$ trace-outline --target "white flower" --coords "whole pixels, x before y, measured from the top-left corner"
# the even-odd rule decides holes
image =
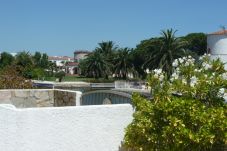
[[[154,77],[157,78],[160,76],[156,74],[155,75],[154,73]]]
[[[179,62],[182,63],[183,63],[184,60],[181,58],[179,58]]]
[[[184,84],[188,84],[187,83],[186,79],[182,79],[182,83]]]
[[[223,88],[219,89],[219,93],[224,95],[225,90],[226,89]]]
[[[190,78],[190,86],[193,87],[197,84],[197,77],[193,76]]]
[[[224,73],[221,75],[223,79],[227,79],[227,73]]]
[[[156,69],[154,70],[155,74],[159,74],[158,75],[162,73],[162,69]]]
[[[178,60],[176,58],[172,64],[173,67],[177,67],[178,65]]]
[[[159,80],[162,81],[163,81],[164,77],[164,75],[162,73],[159,77]]]
[[[210,69],[212,66],[210,64],[203,62],[202,65],[206,71],[207,70]]]
[[[187,62],[186,61],[185,66],[189,66],[189,62]]]
[[[149,75],[150,71],[149,69],[148,69],[146,69],[146,73],[148,73]]]
[[[171,77],[170,81],[173,82],[173,80],[177,80],[179,77],[179,76],[175,71],[171,76]]]
[[[224,88],[220,88],[222,89],[219,89],[218,95],[219,97],[223,97],[225,93],[225,89]]]

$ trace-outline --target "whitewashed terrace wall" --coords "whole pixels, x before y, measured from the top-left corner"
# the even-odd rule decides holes
[[[124,136],[124,129],[132,120],[133,111],[132,106],[128,104],[122,105],[114,105],[86,106],[64,107],[31,108],[19,109],[14,108],[12,105],[0,105],[0,150],[3,151],[118,151]]]

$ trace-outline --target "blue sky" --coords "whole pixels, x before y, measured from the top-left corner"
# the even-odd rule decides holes
[[[79,49],[93,50],[97,45],[98,42],[111,40],[121,47],[135,47],[141,40],[160,35],[160,30],[171,28],[178,30],[177,36],[185,35],[192,32],[201,32],[208,33],[220,30],[220,25],[227,25],[227,0],[137,0],[0,0],[0,51],[17,52],[22,50],[26,50],[32,52],[38,51],[47,53],[49,55],[64,55],[73,56],[74,50]]]

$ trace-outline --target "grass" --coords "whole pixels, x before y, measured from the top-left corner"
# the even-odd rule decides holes
[[[81,81],[85,82],[98,83],[109,83],[114,82],[114,79],[113,78],[106,80],[108,79],[101,78],[97,79],[93,78],[82,77],[76,76],[65,76],[62,81],[63,82],[72,82]],[[49,81],[56,81],[56,77],[46,77],[42,80]]]

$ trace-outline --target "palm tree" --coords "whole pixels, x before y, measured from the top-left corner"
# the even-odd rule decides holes
[[[135,70],[133,70],[134,68],[132,57],[130,53],[131,53],[132,49],[126,48],[122,48],[117,51],[116,56],[114,60],[114,72],[116,76],[121,78],[126,79],[128,74],[130,73],[134,73]]]
[[[161,32],[162,36],[163,37],[157,38],[152,42],[154,43],[153,47],[149,48],[151,49],[151,52],[147,58],[147,60],[144,64],[144,67],[147,68],[153,69],[158,67],[164,69],[162,70],[166,71],[167,75],[170,75],[172,72],[172,64],[173,60],[186,55],[187,50],[184,50],[185,46],[187,43],[176,37],[175,36],[176,31],[173,30],[173,29],[169,29],[165,31],[163,31]]]
[[[98,53],[100,52],[96,50],[88,56],[84,61],[84,62],[82,63],[86,65],[85,70],[86,76],[91,76],[97,79],[98,78],[105,76],[105,77],[107,76],[108,77],[109,70],[111,66],[107,61],[106,63],[106,60],[104,56],[100,53]]]
[[[106,56],[110,57],[114,52],[117,48],[117,45],[116,47],[113,41],[108,41],[104,42],[98,43],[98,47],[95,49],[104,55],[105,56]]]
[[[113,67],[112,69],[113,65],[112,66],[113,63],[113,58],[115,58],[116,51],[117,49],[117,45],[116,47],[113,41],[108,41],[104,42],[98,43],[98,47],[96,47],[95,51],[96,51],[101,54],[104,58],[106,63],[109,63],[107,64],[111,65],[109,68],[108,72],[106,72],[105,78],[108,79],[108,75],[112,75],[113,73]]]

